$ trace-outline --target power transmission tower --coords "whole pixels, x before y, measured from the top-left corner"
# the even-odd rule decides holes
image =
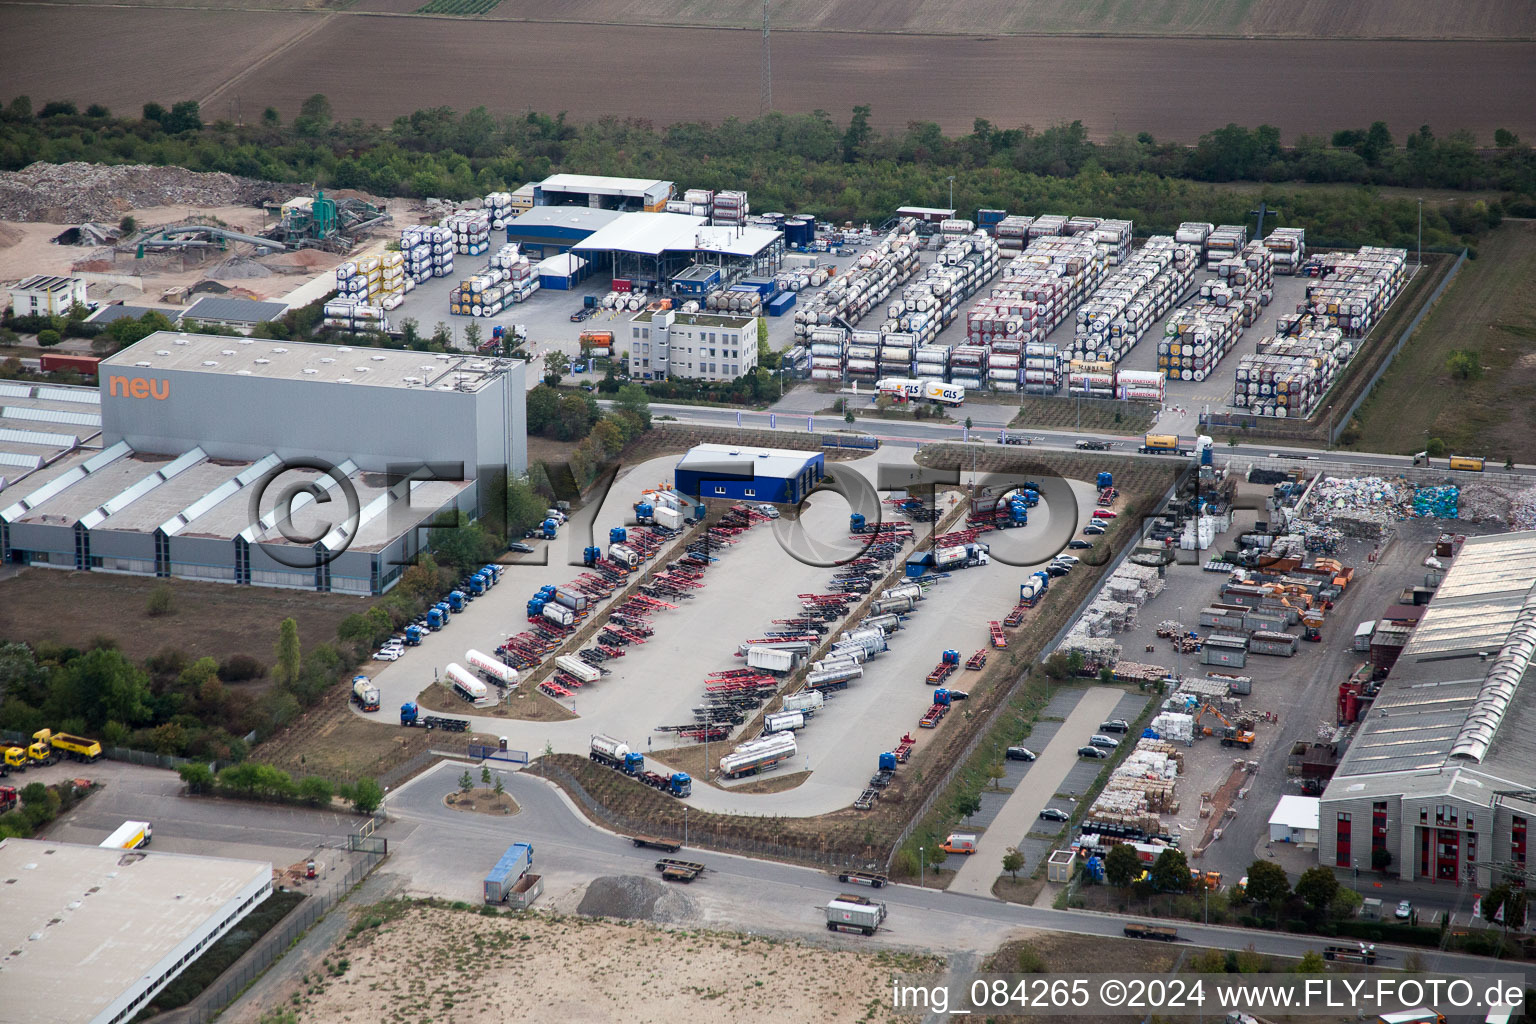
[[[770,34],[770,0],[763,0],[762,17],[762,45],[761,66],[760,113],[767,114],[772,110],[772,84]]]

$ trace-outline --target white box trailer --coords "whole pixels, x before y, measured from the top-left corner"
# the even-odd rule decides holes
[[[98,845],[102,848],[125,849],[135,849],[149,846],[152,839],[152,827],[149,822],[139,821],[126,821]]]
[[[821,708],[825,702],[824,694],[816,690],[807,690],[786,696],[783,700],[782,711],[797,711],[804,714],[813,712]]]
[[[561,655],[554,660],[555,667],[586,684],[595,683],[601,676],[601,670],[572,655]]]
[[[887,915],[886,904],[870,900],[862,896],[851,894],[841,894],[827,904],[825,910],[827,926],[829,931],[856,930],[865,935],[873,935]]]
[[[793,651],[770,648],[760,645],[751,645],[747,650],[746,661],[749,667],[776,673],[786,673],[793,670],[795,662],[795,655]]]

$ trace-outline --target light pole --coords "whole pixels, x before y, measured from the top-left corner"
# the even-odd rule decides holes
[[[953,211],[953,187],[955,176],[953,175],[948,176],[949,190],[949,208]]]
[[[1332,403],[1327,406],[1328,430],[1325,442],[1325,450],[1331,450],[1333,430]]]
[[[1358,858],[1353,858],[1352,862],[1354,882],[1353,883],[1353,890],[1358,893],[1358,877],[1359,873],[1358,862]]]
[[[920,854],[920,886],[925,886],[925,848],[920,846],[919,850]]]
[[[1184,636],[1184,626],[1182,622],[1182,605],[1177,610],[1179,628],[1179,632],[1175,640],[1177,662],[1176,675],[1176,680],[1182,680],[1182,651]]]
[[[1417,201],[1418,205],[1418,224],[1417,228],[1418,238],[1417,244],[1418,256],[1418,264],[1421,269],[1422,265],[1422,208],[1423,200],[1421,196]]]
[[[685,803],[684,808],[684,846],[688,846],[688,807]]]

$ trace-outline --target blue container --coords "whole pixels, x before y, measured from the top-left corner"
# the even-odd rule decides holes
[[[774,297],[767,305],[767,312],[769,316],[782,316],[794,307],[797,295],[793,292],[785,291]]]

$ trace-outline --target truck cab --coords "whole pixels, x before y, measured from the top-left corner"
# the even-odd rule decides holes
[[[415,726],[419,718],[419,710],[417,705],[413,702],[406,702],[401,706],[400,713],[400,724],[403,726]]]
[[[461,612],[465,609],[467,601],[466,596],[462,591],[456,590],[449,593],[447,602],[451,611],[456,613]]]
[[[12,771],[25,772],[29,764],[26,750],[22,747],[8,746],[0,750],[0,777],[7,775]]]
[[[420,626],[412,623],[405,628],[405,642],[407,646],[416,646],[420,645],[422,638],[422,630]]]

